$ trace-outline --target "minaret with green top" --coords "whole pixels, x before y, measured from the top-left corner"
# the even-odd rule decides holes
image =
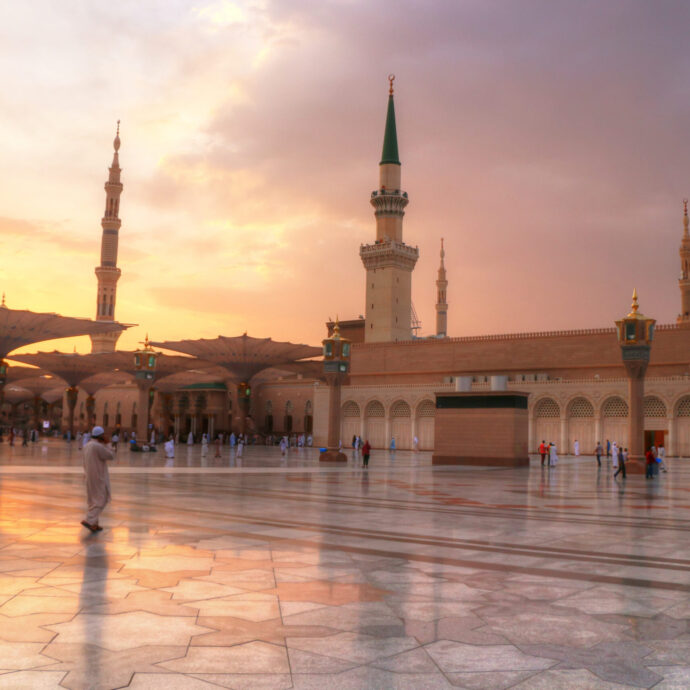
[[[376,227],[376,239],[374,244],[360,246],[360,256],[367,271],[365,317],[365,342],[385,342],[407,340],[412,338],[411,321],[411,275],[419,256],[418,248],[406,245],[403,241],[403,224],[404,210],[409,201],[407,193],[401,190],[401,164],[399,158],[393,90],[394,75],[389,75],[390,85],[382,154],[379,166],[379,188],[372,192],[370,202],[375,209]]]

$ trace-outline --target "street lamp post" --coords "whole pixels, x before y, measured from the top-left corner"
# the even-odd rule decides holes
[[[147,334],[142,348],[134,352],[135,381],[139,392],[137,407],[137,427],[136,432],[137,444],[142,445],[147,442],[147,437],[150,406],[149,407],[150,392],[154,382],[157,358],[159,353],[155,352],[151,346]]]
[[[617,335],[621,349],[623,362],[628,380],[629,419],[628,436],[629,459],[626,467],[628,472],[641,473],[645,472],[644,435],[644,411],[643,407],[644,391],[644,380],[650,357],[651,344],[653,339],[655,320],[644,316],[639,311],[637,293],[634,289],[631,312],[621,320],[616,321]]]
[[[340,327],[337,319],[331,336],[323,341],[324,369],[325,377],[330,389],[327,449],[320,454],[320,461],[331,462],[347,462],[347,457],[340,449],[341,386],[348,374],[351,351],[351,341],[340,336]]]

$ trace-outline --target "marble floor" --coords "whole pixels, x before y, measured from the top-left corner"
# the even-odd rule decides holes
[[[638,475],[616,482],[608,466],[598,470],[593,458],[563,459],[555,469],[542,469],[536,459],[525,469],[431,468],[429,453],[374,452],[368,472],[352,458],[346,466],[319,467],[317,450],[292,451],[285,460],[277,449],[250,446],[239,460],[225,447],[220,458],[183,445],[171,463],[158,454],[133,454],[121,447],[111,470],[113,501],[104,512],[102,533],[92,535],[80,525],[85,505],[80,450],[59,440],[21,448],[0,444],[0,688],[176,689],[479,688],[656,688],[690,688],[690,460],[669,460],[669,472],[649,481]]]

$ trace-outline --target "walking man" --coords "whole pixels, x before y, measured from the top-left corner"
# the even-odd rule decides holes
[[[546,457],[548,451],[548,447],[543,439],[538,450],[541,457],[541,466],[544,466]]]
[[[363,467],[368,467],[371,450],[371,445],[367,439],[362,447]]]
[[[92,431],[90,440],[84,448],[84,465],[88,511],[85,519],[80,523],[93,533],[103,529],[99,525],[99,516],[111,498],[109,476],[107,461],[114,459],[114,452],[107,447],[104,435],[104,429],[97,425]]]
[[[601,457],[603,450],[601,443],[598,441],[595,449],[595,453],[597,461],[598,467],[601,467]]]
[[[580,455],[580,445],[578,440],[576,438],[574,441],[574,454],[576,457]]]
[[[626,479],[626,473],[625,460],[626,456],[624,452],[622,447],[618,448],[614,442],[615,450],[617,454],[617,462],[618,468],[614,474],[614,478],[616,478],[618,474],[622,472],[623,479]]]

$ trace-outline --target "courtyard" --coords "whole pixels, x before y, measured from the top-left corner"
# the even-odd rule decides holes
[[[25,448],[0,444],[0,688],[262,688],[659,688],[687,688],[690,684],[690,545],[690,460],[668,460],[669,472],[647,482],[642,475],[616,482],[607,463],[598,471],[593,457],[564,458],[555,469],[540,468],[538,457],[525,469],[432,467],[430,453],[374,451],[368,471],[348,452],[348,465],[320,467],[317,449],[292,450],[284,459],[278,449],[251,446],[237,459],[226,445],[217,459],[214,448],[179,446],[174,461],[166,461],[162,453],[135,454],[121,447],[111,469],[113,500],[103,515],[104,532],[93,536],[82,527],[84,500],[81,452],[76,445],[50,439]]]

